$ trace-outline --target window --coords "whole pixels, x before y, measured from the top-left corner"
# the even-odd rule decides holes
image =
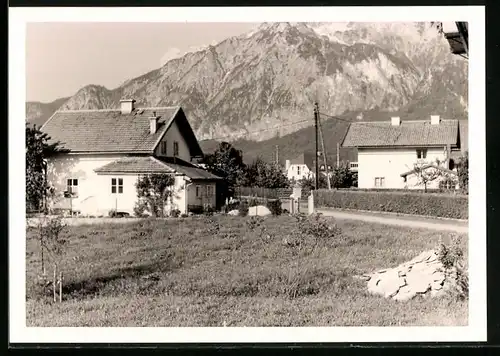
[[[209,185],[207,185],[206,188],[206,193],[207,197],[209,197],[213,196],[214,192],[213,191],[213,186]]]
[[[72,195],[74,197],[78,197],[78,179],[67,179],[67,186],[66,191]]]
[[[297,166],[297,174],[299,177],[301,173],[300,169],[300,166]]]
[[[112,178],[111,181],[111,193],[114,194],[122,194],[123,192],[123,179],[121,178]]]
[[[160,153],[163,155],[167,155],[167,143],[166,141],[162,141],[160,144]]]
[[[417,149],[416,151],[417,155],[417,159],[425,159],[427,154],[427,149]]]
[[[173,145],[173,154],[174,156],[178,156],[179,154],[179,147],[178,142],[175,141]]]
[[[385,177],[376,177],[375,180],[375,187],[384,187],[385,185]]]
[[[197,198],[201,197],[201,188],[198,184],[196,187],[196,196]]]

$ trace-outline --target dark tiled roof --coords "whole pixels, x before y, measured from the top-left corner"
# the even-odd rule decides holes
[[[314,166],[315,159],[314,154],[309,152],[306,152],[301,154],[297,157],[296,158],[291,160],[289,164],[299,164],[306,165],[311,170]]]
[[[42,128],[53,140],[61,142],[63,147],[73,152],[152,152],[159,138],[165,133],[167,127],[172,121],[180,107],[167,107],[148,110],[134,110],[130,115],[122,115],[120,110],[90,110],[58,111],[50,118]],[[149,131],[149,117],[153,116],[153,111],[160,117],[157,133],[151,135]]]
[[[164,158],[149,156],[144,156],[142,157],[128,157],[110,163],[96,169],[95,172],[103,174],[114,173],[112,174],[123,173],[135,173],[139,174],[156,173],[168,173],[184,175],[194,180],[217,180],[222,178],[216,176],[205,170],[197,167],[189,163],[179,159],[169,158],[164,159]]]
[[[443,120],[437,125],[433,125],[428,121],[402,121],[399,126],[392,126],[391,122],[361,122],[351,123],[347,131],[342,144],[343,147],[375,147],[440,146],[449,144],[452,146],[456,146],[458,142],[458,120]]]
[[[192,156],[201,155],[201,149],[183,112],[180,107],[159,107],[157,108],[137,108],[131,114],[123,115],[120,110],[91,110],[57,111],[45,124],[41,129],[51,137],[51,142],[60,142],[62,147],[74,153],[120,152],[125,153],[152,153],[158,142],[176,118],[182,133],[190,147]],[[157,132],[151,135],[149,119],[154,111],[159,118]]]
[[[175,157],[157,157],[155,158],[167,165],[173,169],[178,173],[183,174],[194,180],[199,179],[212,179],[217,180],[222,178],[217,176],[198,166]]]
[[[152,156],[144,156],[142,157],[129,157],[118,160],[105,165],[94,170],[99,173],[174,173],[174,169],[173,169],[154,157]]]

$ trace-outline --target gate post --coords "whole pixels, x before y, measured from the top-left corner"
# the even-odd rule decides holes
[[[308,197],[308,213],[309,215],[313,215],[314,213],[314,199],[313,190],[311,190],[310,195]]]

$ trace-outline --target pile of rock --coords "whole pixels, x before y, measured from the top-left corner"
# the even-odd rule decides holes
[[[446,271],[443,265],[439,260],[438,251],[426,251],[410,261],[395,268],[390,269],[380,270],[368,275],[362,277],[368,281],[368,289],[371,293],[382,295],[387,298],[391,298],[395,300],[403,301],[411,299],[418,295],[427,296],[436,296],[442,294],[456,284],[456,270],[450,270]]]
[[[264,205],[260,205],[258,206],[254,206],[249,208],[248,212],[248,216],[266,216],[271,215],[271,211],[265,206]],[[239,211],[237,210],[232,210],[228,212],[228,215],[237,216],[239,215]]]

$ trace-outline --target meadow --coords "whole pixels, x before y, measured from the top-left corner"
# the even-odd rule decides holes
[[[27,230],[26,268],[26,306],[28,326],[170,326],[406,326],[467,325],[468,301],[449,296],[438,298],[417,298],[403,303],[369,294],[366,289],[366,282],[357,276],[379,269],[394,267],[449,239],[451,234],[346,220],[337,221],[325,217],[321,225],[308,224],[308,231],[320,232],[317,238],[304,234],[304,222],[292,216],[246,217],[217,215],[160,220],[147,219],[117,224],[98,224],[67,227],[60,267],[64,274],[63,303],[52,302],[52,290],[40,283],[41,257],[36,228]],[[467,235],[462,235],[461,240],[467,258]],[[328,225],[327,234],[320,233]],[[49,262],[47,269],[49,277],[51,271]]]

